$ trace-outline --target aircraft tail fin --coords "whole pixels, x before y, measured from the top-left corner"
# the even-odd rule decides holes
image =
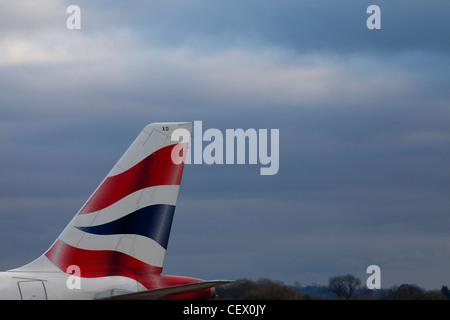
[[[53,269],[65,272],[69,266],[75,265],[80,268],[83,277],[96,277],[116,275],[127,276],[138,273],[161,273],[167,248],[170,232],[184,165],[184,161],[178,164],[172,161],[172,154],[176,152],[178,159],[184,159],[187,152],[188,142],[171,141],[173,131],[182,128],[190,132],[192,128],[193,123],[154,123],[146,126],[54,243],[45,254],[30,264],[16,270],[36,271]]]

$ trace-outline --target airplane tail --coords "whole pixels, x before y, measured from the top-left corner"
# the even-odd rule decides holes
[[[79,267],[83,277],[122,276],[130,276],[134,274],[160,274],[162,270],[183,170],[185,161],[177,164],[172,161],[172,152],[177,152],[179,157],[184,159],[189,143],[172,141],[171,136],[174,130],[181,128],[191,131],[193,123],[154,123],[147,126],[143,130],[49,249],[38,259],[16,271],[61,271],[66,272],[69,266],[75,265]]]

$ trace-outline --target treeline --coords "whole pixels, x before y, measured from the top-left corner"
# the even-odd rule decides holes
[[[233,300],[301,300],[304,298],[302,293],[293,288],[284,285],[283,282],[266,279],[261,279],[255,282],[248,279],[240,279],[229,285],[216,287],[216,292],[218,296],[218,299]]]
[[[370,290],[361,285],[361,281],[357,278],[351,275],[330,277],[328,286],[315,285],[311,285],[304,287],[297,283],[293,286],[287,286],[282,282],[263,278],[256,281],[245,279],[240,279],[231,284],[215,288],[219,299],[228,300],[323,300],[327,299],[344,300],[350,299],[357,300],[450,300],[450,291],[447,286],[442,286],[441,290],[425,290],[413,284],[404,284],[386,289]]]

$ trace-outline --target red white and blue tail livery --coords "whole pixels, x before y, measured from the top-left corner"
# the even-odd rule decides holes
[[[22,267],[0,273],[0,299],[208,299],[215,296],[214,287],[230,282],[221,280],[207,281],[186,277],[162,275],[162,271],[184,166],[184,161],[188,147],[188,141],[172,141],[172,133],[179,128],[190,134],[193,123],[155,123],[147,125],[49,249],[36,260]],[[172,161],[174,155],[183,161]]]

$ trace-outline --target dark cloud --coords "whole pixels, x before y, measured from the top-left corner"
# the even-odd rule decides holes
[[[448,191],[450,150],[448,41],[441,40],[449,23],[445,15],[446,3],[410,1],[378,1],[382,11],[382,30],[370,31],[365,27],[366,9],[373,1],[340,1],[211,1],[139,1],[118,3],[77,1],[82,10],[82,30],[70,32],[65,27],[65,7],[47,4],[30,19],[22,1],[2,12],[17,13],[15,21],[0,19],[1,46],[7,49],[0,55],[0,144],[3,152],[0,158],[0,193],[1,241],[0,252],[2,270],[29,262],[49,246],[139,132],[149,121],[203,121],[203,128],[280,129],[280,170],[276,176],[259,176],[259,165],[186,165],[164,272],[207,278],[267,277],[305,284],[313,282],[325,283],[331,275],[350,272],[364,278],[367,265],[380,264],[384,286],[411,282],[434,289],[445,284],[448,267]]]
[[[278,46],[299,53],[307,51],[332,51],[336,53],[384,51],[427,50],[448,53],[449,47],[444,32],[450,28],[446,14],[450,6],[439,1],[430,1],[425,5],[420,1],[363,1],[357,0],[335,1],[279,1],[275,3],[269,0],[257,1],[246,0],[244,1],[154,1],[150,2],[134,1],[137,5],[124,4],[112,6],[107,1],[99,1],[94,4],[89,4],[89,9],[97,7],[98,13],[91,21],[93,28],[100,26],[94,21],[100,21],[108,27],[115,24],[122,26],[135,28],[145,42],[172,46],[197,45],[202,49],[216,50],[231,46]],[[366,11],[371,4],[377,4],[382,10],[382,29],[376,33],[366,29],[366,21],[369,16]],[[80,6],[88,6],[86,1],[79,1]]]

